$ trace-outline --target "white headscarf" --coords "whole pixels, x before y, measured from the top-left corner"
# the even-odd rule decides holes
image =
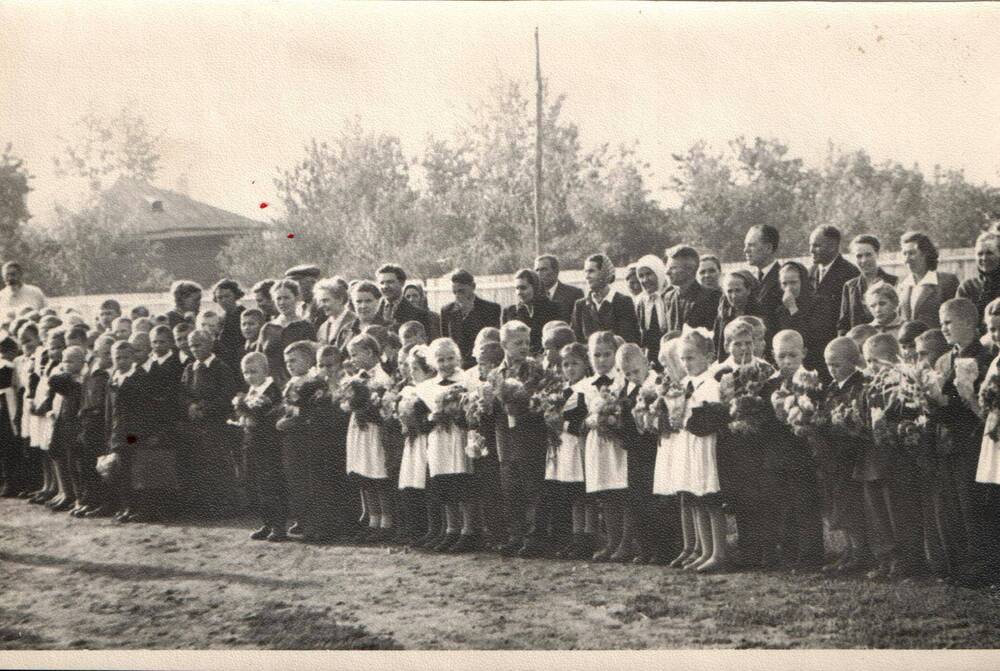
[[[639,259],[634,265],[637,272],[642,268],[646,268],[652,271],[659,281],[658,289],[652,294],[644,291],[640,298],[641,302],[644,306],[644,325],[648,330],[650,326],[653,308],[655,304],[659,325],[666,325],[666,307],[664,299],[664,290],[667,286],[665,264],[657,255],[647,254]]]

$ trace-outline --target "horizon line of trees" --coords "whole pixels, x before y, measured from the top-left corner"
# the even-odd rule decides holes
[[[1000,215],[1000,187],[969,182],[962,171],[935,166],[930,174],[888,159],[877,163],[864,149],[845,151],[830,143],[824,164],[812,167],[789,155],[789,145],[777,139],[737,137],[718,150],[701,139],[684,152],[671,155],[677,169],[664,188],[680,196],[680,205],[666,208],[657,199],[649,164],[640,159],[640,145],[581,147],[578,126],[562,117],[565,95],[551,96],[545,85],[543,104],[544,165],[542,206],[544,251],[558,255],[565,267],[579,267],[586,256],[600,250],[620,265],[682,241],[730,262],[742,258],[743,232],[756,222],[774,224],[782,234],[781,256],[804,256],[809,233],[817,224],[835,224],[847,238],[862,232],[877,235],[892,252],[904,230],[923,230],[942,248],[971,246],[979,232]],[[398,136],[363,128],[358,120],[349,120],[333,138],[309,141],[299,162],[277,172],[275,183],[284,214],[268,223],[266,233],[234,238],[218,257],[222,273],[245,283],[279,275],[289,266],[308,262],[349,277],[369,276],[381,261],[399,262],[415,277],[439,277],[458,265],[476,274],[504,274],[530,264],[533,258],[534,101],[517,81],[505,80],[491,86],[486,97],[470,106],[468,118],[446,136],[430,135],[420,156],[408,157]],[[127,215],[100,199],[105,182],[121,175],[154,183],[160,168],[160,140],[141,115],[127,107],[110,119],[88,113],[77,125],[78,134],[54,160],[57,174],[86,178],[91,191],[86,205],[72,210],[57,206],[54,227],[31,226],[26,202],[31,176],[9,144],[0,158],[0,247],[5,258],[18,258],[31,267],[31,279],[52,294],[101,293],[164,289],[172,278],[158,263],[159,247],[132,238]]]

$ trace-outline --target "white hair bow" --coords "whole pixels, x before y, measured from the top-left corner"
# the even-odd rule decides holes
[[[686,335],[691,333],[695,333],[709,340],[713,340],[713,333],[704,327],[693,327],[685,323],[682,328],[682,335]]]

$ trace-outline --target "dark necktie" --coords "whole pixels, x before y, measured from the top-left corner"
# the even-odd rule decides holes
[[[690,399],[693,395],[695,387],[694,386],[693,381],[689,381],[686,386],[685,397],[686,399]]]
[[[594,386],[600,389],[611,385],[612,381],[607,375],[602,375],[594,381]]]
[[[448,379],[449,378],[445,378],[438,382],[440,386],[447,386],[453,384],[452,380]]]
[[[657,307],[657,303],[654,301],[652,304],[650,312],[650,328],[658,330],[660,325],[658,315]]]

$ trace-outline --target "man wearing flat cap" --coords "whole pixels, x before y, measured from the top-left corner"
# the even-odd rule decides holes
[[[327,317],[324,311],[316,302],[313,295],[313,288],[321,276],[321,270],[315,265],[302,264],[286,270],[285,277],[295,281],[299,284],[302,303],[299,308],[300,316],[313,325],[314,329],[318,329]]]

